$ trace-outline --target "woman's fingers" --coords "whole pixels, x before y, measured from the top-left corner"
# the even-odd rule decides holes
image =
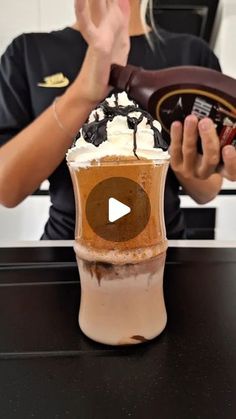
[[[104,44],[111,53],[111,63],[117,63],[115,64],[125,65],[127,62],[128,54],[130,47],[130,42],[128,28],[129,27],[130,9],[129,0],[109,0],[108,5],[108,10],[105,18],[101,23],[100,30],[104,28],[104,34],[105,40]],[[110,35],[108,38],[107,31],[108,27]]]
[[[130,1],[128,0],[118,0],[118,3],[121,11],[124,17],[126,23],[129,23],[130,13]]]
[[[76,0],[75,3],[76,16],[79,23],[79,28],[85,40],[90,44],[96,45],[103,42],[104,46],[104,50],[106,50],[106,44],[110,45],[113,37],[119,37],[124,28],[128,27],[130,12],[129,0],[100,0],[89,3],[88,0]]]
[[[77,13],[79,15],[82,11],[83,13],[83,11],[87,5],[87,0],[75,0],[75,3],[74,3],[76,15],[77,17]]]
[[[129,0],[94,0],[90,2],[87,0],[76,0],[75,4],[77,17],[79,24],[79,29],[88,44],[88,47],[83,65],[80,71],[78,83],[85,97],[91,101],[96,103],[102,100],[108,94],[110,87],[108,86],[111,64],[115,63],[125,65],[127,60],[130,42],[128,30],[129,14]]]
[[[236,151],[235,147],[231,145],[226,145],[228,146],[223,147],[222,151],[222,155],[224,164],[223,168],[221,172],[222,175],[229,180],[234,181],[236,181]]]
[[[122,25],[123,27],[127,26],[127,25],[129,21],[130,11],[129,0],[107,0],[107,11],[106,15],[103,16],[110,19],[111,19],[115,28]]]
[[[183,125],[179,122],[174,122],[171,127],[171,144],[170,148],[171,160],[171,166],[176,172],[181,173],[184,177],[189,178],[193,177],[195,174],[197,162],[197,150],[198,128],[198,121],[197,117],[193,115],[188,115],[190,116],[186,117]]]
[[[76,17],[78,21],[87,13],[89,13],[89,11],[88,0],[75,0],[74,5]]]
[[[179,173],[186,178],[196,177],[200,179],[207,179],[211,174],[215,172],[220,159],[220,145],[218,136],[213,122],[209,119],[205,118],[199,122],[195,115],[190,115],[185,118],[183,126],[180,122],[174,122],[171,127],[171,144],[170,148],[171,160],[171,166],[176,173]],[[197,145],[199,134],[201,138],[203,154],[198,154]]]
[[[202,179],[208,178],[211,174],[215,172],[220,160],[220,143],[219,138],[217,134],[215,126],[212,120],[208,118],[205,118],[200,121],[198,125],[200,137],[201,137],[203,154],[201,160],[200,164],[197,171],[197,176]]]
[[[182,147],[183,133],[183,128],[181,122],[177,121],[176,121],[172,123],[171,128],[170,134],[171,140],[169,150],[171,157],[171,165],[173,169],[173,170],[178,171],[179,167],[183,166],[182,165],[183,159]]]
[[[95,36],[96,31],[96,27],[93,22],[91,18],[91,15],[89,7],[88,2],[87,0],[76,0],[75,3],[75,7],[76,17],[79,23],[79,28],[81,33],[86,41],[89,43],[91,39]]]
[[[193,176],[196,168],[197,154],[198,127],[198,118],[194,115],[190,115],[185,118],[184,125],[183,143],[182,147],[183,151],[183,170],[187,178]]]
[[[96,4],[94,1],[95,6],[96,20],[96,26],[100,26],[99,25],[101,21],[106,15],[108,11],[109,3],[107,0],[96,0]]]

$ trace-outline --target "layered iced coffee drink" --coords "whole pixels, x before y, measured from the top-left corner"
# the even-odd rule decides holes
[[[81,283],[81,299],[79,313],[79,323],[82,330],[87,336],[98,342],[115,345],[142,343],[159,335],[166,325],[166,312],[163,294],[163,275],[167,245],[163,208],[164,188],[169,158],[167,147],[160,134],[159,124],[127,97],[126,93],[121,93],[105,100],[90,116],[88,121],[82,128],[74,145],[66,155],[73,183],[76,207],[75,249],[79,270]]]

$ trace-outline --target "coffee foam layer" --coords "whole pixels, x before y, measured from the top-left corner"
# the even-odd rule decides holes
[[[121,265],[104,262],[99,262],[89,261],[78,258],[78,263],[83,264],[83,269],[88,272],[91,277],[97,280],[99,285],[101,285],[101,280],[116,281],[120,280],[123,281],[130,277],[139,277],[146,274],[147,282],[147,287],[149,284],[149,279],[151,275],[154,278],[159,269],[163,269],[165,262],[166,252],[164,252],[157,256],[150,258],[146,260],[139,261],[138,263],[126,263]]]
[[[146,261],[164,253],[167,249],[168,243],[165,238],[163,241],[153,246],[149,246],[141,248],[136,248],[129,250],[125,250],[115,249],[111,250],[103,249],[97,249],[81,244],[81,242],[76,241],[74,245],[74,250],[77,257],[83,260],[90,262],[102,262],[117,265],[134,264]]]

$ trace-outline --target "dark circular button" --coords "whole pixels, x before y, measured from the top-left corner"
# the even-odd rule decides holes
[[[135,237],[143,231],[149,221],[151,209],[149,198],[145,190],[137,183],[129,178],[121,177],[112,177],[98,183],[91,191],[87,199],[86,206],[86,214],[89,225],[96,234],[106,240],[116,242],[120,242],[129,240]],[[112,218],[109,213],[109,203],[112,197],[114,202],[117,202],[118,207],[123,205],[129,207],[130,212],[125,215],[123,215],[112,222],[108,220]]]

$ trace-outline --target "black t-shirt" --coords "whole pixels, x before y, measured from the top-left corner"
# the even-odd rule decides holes
[[[48,33],[32,33],[20,35],[10,45],[2,57],[0,69],[0,145],[4,144],[36,118],[44,110],[51,105],[55,97],[61,95],[67,87],[54,87],[58,84],[47,83],[46,86],[39,86],[39,82],[44,84],[44,78],[59,73],[63,74],[62,79],[68,78],[70,83],[75,79],[81,67],[85,54],[87,46],[80,33],[72,28],[67,27],[65,29]],[[131,47],[128,62],[146,69],[159,69],[176,66],[189,65],[195,65],[220,70],[219,62],[206,43],[199,38],[183,34],[174,34],[160,29],[158,38],[152,32],[153,48],[150,47],[144,35],[131,37]],[[73,189],[65,158],[49,178],[50,185],[49,190],[51,200],[50,215],[42,239],[74,239],[75,211]],[[178,194],[180,185],[173,172],[170,168],[167,177],[165,192],[165,217],[168,239],[185,238],[185,224]]]

